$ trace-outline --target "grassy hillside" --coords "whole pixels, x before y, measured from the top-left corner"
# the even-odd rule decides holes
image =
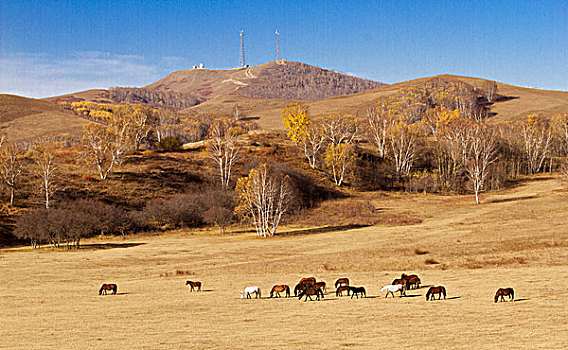
[[[64,135],[79,136],[82,131],[82,126],[88,121],[77,116],[72,112],[63,110],[56,104],[46,101],[11,95],[0,95],[0,133],[5,135],[8,141],[30,140],[39,137],[46,137]]]

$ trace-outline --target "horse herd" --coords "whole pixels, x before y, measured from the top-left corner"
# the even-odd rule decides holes
[[[301,279],[294,289],[294,296],[305,301],[314,297],[319,301],[323,298],[326,291],[326,283],[323,281],[317,282],[315,277],[309,277]],[[410,275],[402,274],[400,278],[395,279],[391,284],[383,286],[380,290],[380,294],[386,292],[385,299],[390,295],[394,298],[396,292],[400,292],[400,297],[406,296],[406,290],[416,289],[420,288],[421,280],[417,275]],[[334,284],[336,297],[343,296],[343,292],[346,292],[348,296],[359,298],[367,298],[366,289],[363,287],[357,287],[350,285],[349,278],[338,278]],[[435,296],[437,295],[439,301],[443,296],[446,300],[446,290],[444,286],[431,286],[426,293],[426,301],[432,300],[436,300]],[[513,288],[501,288],[497,290],[493,302],[504,301],[504,297],[508,296],[508,301],[514,301],[514,292]],[[252,299],[253,293],[256,298],[261,298],[261,291],[259,286],[249,286],[240,291],[240,298]],[[291,297],[290,287],[287,285],[274,285],[270,292],[270,298],[281,298],[280,293],[284,293],[286,297]],[[99,291],[99,295],[108,294],[117,294],[117,284],[103,284]],[[202,283],[198,281],[186,281],[186,285],[190,287],[190,292],[197,291],[201,291]]]

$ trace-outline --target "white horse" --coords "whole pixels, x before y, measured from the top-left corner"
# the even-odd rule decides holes
[[[247,299],[252,298],[250,294],[255,293],[255,297],[258,298],[262,297],[261,296],[261,291],[259,287],[257,286],[248,286],[250,287],[246,287],[240,294],[241,299],[245,297],[245,295]]]
[[[394,299],[394,292],[400,291],[402,297],[403,294],[405,294],[405,290],[404,285],[398,284],[400,285],[387,285],[382,287],[380,291],[381,293],[385,291],[387,291],[387,293],[384,298],[388,297],[389,293],[392,294],[392,295]]]

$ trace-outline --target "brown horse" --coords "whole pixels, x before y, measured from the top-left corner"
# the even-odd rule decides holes
[[[435,298],[434,294],[438,294],[439,296],[438,300],[440,300],[442,295],[444,296],[444,299],[446,299],[446,291],[445,287],[441,286],[438,286],[434,287],[430,287],[426,295],[426,300],[435,300]]]
[[[103,284],[100,289],[99,291],[99,295],[105,294],[105,295],[110,291],[114,294],[116,295],[117,293],[117,285],[115,284]]]
[[[190,292],[193,292],[195,287],[196,289],[197,287],[197,291],[201,291],[201,282],[195,281],[197,282],[189,281],[190,280],[186,281],[186,285],[189,285],[190,287]]]
[[[349,286],[349,288],[351,292],[351,299],[355,296],[356,296],[358,300],[359,296],[363,297],[361,298],[366,297],[366,291],[364,287],[355,287]]]
[[[350,287],[347,285],[342,285],[338,287],[337,286],[336,292],[336,296],[342,296],[342,292],[345,291],[346,291],[348,296],[350,295]]]
[[[407,286],[405,286],[409,289],[413,289],[410,287],[414,286],[416,290],[418,288],[419,288],[421,281],[418,276],[414,274],[412,275],[401,274],[401,279],[408,281],[407,282]]]
[[[397,279],[393,280],[392,285],[403,285],[403,286],[405,290],[408,289],[408,281],[405,279],[400,278],[402,279]]]
[[[305,290],[308,286],[312,286],[312,284],[308,283],[307,284],[303,283],[299,283],[295,286],[294,291],[294,295],[297,296],[298,296],[299,293]]]
[[[349,286],[349,279],[347,278],[339,278],[335,283],[335,287],[338,288],[340,286]]]
[[[314,277],[310,277],[306,278],[302,278],[299,283],[300,284],[315,284],[316,282],[316,278]]]
[[[497,303],[500,296],[501,300],[501,302],[504,302],[504,296],[508,296],[509,297],[509,301],[514,301],[514,292],[513,288],[499,288],[496,293],[494,298],[494,302]]]
[[[281,297],[280,294],[280,292],[285,292],[286,297],[290,297],[290,289],[288,285],[274,285],[270,293],[270,298],[272,298],[274,294],[275,297]]]
[[[312,300],[311,296],[315,295],[316,296],[316,300],[320,301],[320,297],[324,299],[324,295],[321,289],[322,288],[317,288],[313,286],[315,285],[309,284],[303,284],[307,287],[298,295],[300,301],[303,296],[305,296],[305,300],[303,301],[307,301],[308,297],[311,301]]]
[[[322,281],[321,282],[317,282],[312,285],[316,288],[320,288],[325,294],[326,292],[326,283]]]

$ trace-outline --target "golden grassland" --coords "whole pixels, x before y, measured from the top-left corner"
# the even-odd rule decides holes
[[[298,227],[283,227],[279,236],[262,240],[236,226],[231,234],[221,235],[211,231],[181,231],[160,235],[130,236],[126,240],[93,238],[80,251],[33,250],[26,248],[0,250],[0,324],[2,349],[76,349],[107,348],[123,349],[250,348],[408,348],[561,349],[568,343],[568,249],[568,194],[563,183],[552,177],[536,177],[506,191],[484,196],[482,205],[475,205],[472,196],[448,196],[381,193],[364,193],[358,195],[372,201],[380,214],[389,215],[409,213],[422,219],[422,223],[405,226],[374,226],[317,233]],[[337,277],[349,277],[353,284],[366,286],[368,298],[358,300],[327,294],[324,301],[303,302],[296,299],[268,299],[269,290],[273,284],[295,284],[301,277],[314,276],[331,286]],[[425,288],[409,291],[406,298],[386,298],[378,293],[380,286],[389,283],[403,272],[419,274],[424,285],[444,285],[448,292],[448,300],[425,302]],[[498,287],[514,287],[517,302],[493,304],[493,296]],[[248,285],[259,285],[264,293],[261,299],[241,300],[238,291]],[[97,296],[101,283],[118,283],[118,295]],[[203,281],[203,292],[191,294],[185,285],[187,279]]]

